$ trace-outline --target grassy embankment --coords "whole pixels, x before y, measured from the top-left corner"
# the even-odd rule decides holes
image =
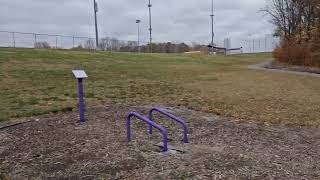
[[[104,52],[95,53],[72,51],[17,49],[5,49],[0,49],[0,121],[4,121],[19,117],[24,117],[72,110],[76,110],[77,104],[77,84],[71,72],[72,69],[85,69],[90,77],[85,82],[86,101],[88,108],[97,104],[114,103],[141,104],[154,104],[172,106],[182,106],[192,109],[247,120],[276,123],[313,126],[320,127],[320,79],[313,77],[258,71],[247,69],[247,65],[263,61],[271,56],[270,54],[240,55],[226,57],[222,56],[213,57],[197,55],[108,53]]]

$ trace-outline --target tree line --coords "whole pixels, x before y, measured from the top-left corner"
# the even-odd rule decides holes
[[[296,65],[312,66],[316,66],[320,67],[320,0],[269,0],[269,5],[263,10],[271,17],[271,21],[276,27],[275,36],[281,37],[281,46],[276,49],[274,53],[275,58],[280,61]]]
[[[194,43],[191,46],[185,43],[174,43],[170,42],[160,43],[156,43],[140,45],[140,47],[139,46],[137,41],[122,41],[115,38],[103,38],[99,40],[99,45],[98,49],[102,51],[126,52],[138,52],[140,48],[140,50],[140,52],[145,53],[151,52],[158,53],[182,53],[190,51],[199,50],[200,52],[201,48],[206,47],[206,45],[201,45]],[[83,48],[90,49],[94,49],[95,47],[95,41],[90,39],[85,44]],[[82,47],[77,47],[80,48]]]
[[[185,43],[174,43],[170,42],[160,43],[156,43],[140,45],[140,49],[137,41],[125,41],[119,40],[115,38],[103,38],[99,40],[99,45],[97,49],[101,51],[122,52],[139,52],[139,48],[141,53],[148,53],[151,51],[154,53],[182,53],[190,51],[201,51],[205,53],[206,53],[207,49],[208,49],[206,45],[201,45],[196,43],[192,43],[192,45],[189,45]],[[87,39],[84,43],[72,48],[74,50],[95,50],[96,48],[96,44],[94,39]],[[47,42],[36,42],[34,45],[35,48],[55,48],[57,47],[53,47]]]

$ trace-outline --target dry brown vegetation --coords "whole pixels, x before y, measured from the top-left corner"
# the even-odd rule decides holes
[[[269,6],[264,10],[272,17],[272,21],[276,28],[276,35],[281,37],[282,41],[280,47],[274,51],[274,57],[279,61],[288,63],[294,65],[307,66],[311,66],[320,67],[320,50],[319,46],[320,42],[320,2],[317,0],[271,0]]]

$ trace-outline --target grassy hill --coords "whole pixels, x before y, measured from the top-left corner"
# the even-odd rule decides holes
[[[265,122],[314,126],[320,126],[320,106],[320,79],[313,77],[257,71],[247,69],[248,65],[258,63],[270,57],[270,54],[239,55],[231,56],[217,56],[213,57],[198,55],[170,54],[134,54],[128,53],[86,52],[59,50],[12,49],[2,48],[0,52],[0,121],[5,121],[15,118],[67,111],[77,110],[77,83],[70,71],[74,69],[85,69],[90,77],[84,82],[86,101],[88,108],[98,104],[111,104],[116,103],[153,105],[181,106],[200,111],[218,114],[224,116],[234,117],[243,120],[251,120]]]

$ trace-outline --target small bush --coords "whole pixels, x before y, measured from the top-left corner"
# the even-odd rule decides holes
[[[287,63],[292,65],[305,66],[319,67],[320,69],[320,24],[319,27],[315,28],[311,31],[310,32],[310,36],[311,38],[306,40],[298,36],[282,42],[282,46],[274,50],[273,55],[274,57],[277,61]]]
[[[278,61],[292,65],[305,66],[316,66],[320,65],[317,62],[317,58],[313,57],[312,54],[311,49],[311,45],[308,43],[304,43],[300,44],[293,42],[286,42],[282,47],[276,48],[273,53],[274,58]]]

